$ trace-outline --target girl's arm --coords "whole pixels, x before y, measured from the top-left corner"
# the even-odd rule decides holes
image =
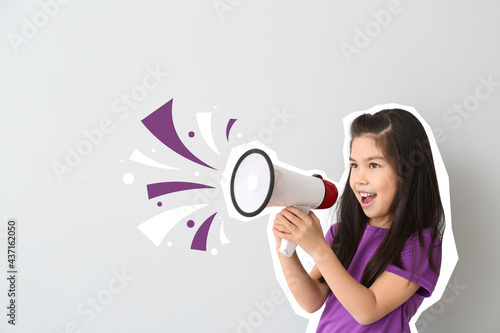
[[[397,275],[386,271],[380,275],[370,288],[366,288],[352,277],[343,266],[324,239],[321,227],[318,219],[312,212],[308,215],[293,207],[288,207],[276,217],[289,232],[279,234],[282,238],[296,243],[304,249],[313,259],[319,272],[323,276],[332,292],[359,324],[366,325],[372,323],[380,319],[401,305],[415,293],[420,286]]]
[[[327,284],[318,282],[321,274],[315,265],[310,274],[308,274],[302,265],[295,251],[291,257],[282,258],[279,252],[279,250],[282,238],[279,236],[282,232],[286,232],[286,229],[280,224],[278,220],[275,220],[273,231],[276,239],[276,249],[283,272],[288,285],[294,297],[300,306],[307,312],[312,313],[321,308],[325,301],[329,293],[330,289]]]

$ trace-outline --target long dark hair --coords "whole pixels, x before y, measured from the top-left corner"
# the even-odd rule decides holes
[[[432,270],[438,275],[439,269],[434,261],[432,249],[437,237],[442,238],[444,227],[444,213],[440,197],[436,173],[431,150],[427,135],[420,121],[410,112],[400,109],[386,109],[373,114],[364,114],[356,118],[351,125],[351,141],[358,137],[365,136],[373,138],[379,148],[398,175],[398,188],[390,210],[392,222],[385,238],[365,268],[360,283],[369,288],[390,263],[402,268],[401,252],[406,242],[411,237],[417,235],[419,247],[424,248],[422,233],[425,228],[432,227],[431,241],[429,245],[429,263]],[[337,217],[340,222],[332,244],[333,250],[344,267],[348,268],[355,254],[369,219],[364,213],[349,184],[350,172],[338,205]]]

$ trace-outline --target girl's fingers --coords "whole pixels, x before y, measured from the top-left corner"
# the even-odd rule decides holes
[[[284,210],[290,212],[298,218],[300,219],[304,219],[307,215],[301,210],[295,207],[291,206],[287,206]]]
[[[280,238],[279,242],[284,239],[298,244],[307,252],[313,250],[318,243],[322,240],[324,241],[323,233],[320,225],[319,220],[313,212],[306,214],[297,208],[291,207],[287,207],[277,214],[274,221],[273,230],[275,237]]]
[[[296,225],[300,225],[299,224],[303,225],[304,223],[308,225],[312,224],[316,224],[320,223],[320,221],[313,211],[310,211],[309,214],[305,214],[304,212],[297,208],[293,207],[286,207],[282,212],[283,215],[287,217],[290,221]]]
[[[284,239],[290,241],[293,237],[293,235],[291,233],[283,232],[280,231],[274,228],[273,227],[273,232],[275,237],[278,239]]]
[[[288,207],[281,211],[281,214],[290,222],[295,225],[299,224],[301,221],[301,219],[293,212],[287,209]],[[291,208],[293,208],[292,206]]]
[[[279,214],[278,219],[281,224],[290,231],[292,232],[297,229],[297,223],[301,222],[297,218],[297,217],[290,213],[284,212],[281,214]]]
[[[286,223],[290,224],[289,223],[287,219],[279,213],[275,217],[273,225],[273,229],[277,229],[276,230],[281,232],[290,234],[291,232],[291,230],[284,224]]]
[[[286,227],[281,224],[276,224],[273,226],[273,230],[274,229],[280,232],[285,233],[290,233],[290,230],[286,228]]]
[[[313,218],[310,216],[301,211],[301,210],[294,207],[287,207],[282,211],[282,215],[287,219],[298,229],[302,229],[306,228],[312,224]],[[291,229],[294,230],[296,229]]]
[[[309,215],[312,219],[314,222],[319,223],[320,223],[320,222],[319,218],[315,215],[313,211],[311,211],[310,210]]]

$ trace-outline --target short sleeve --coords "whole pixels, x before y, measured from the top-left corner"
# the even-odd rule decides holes
[[[432,238],[431,229],[425,229],[422,234],[424,242],[424,246],[422,249],[419,245],[418,237],[416,236],[411,237],[406,243],[401,254],[401,259],[403,264],[403,268],[400,268],[394,265],[389,265],[385,270],[404,278],[421,286],[416,293],[423,297],[430,297],[436,285],[439,275],[439,274],[435,274],[431,267],[429,259],[429,247]],[[441,260],[442,248],[440,239],[437,236],[432,248],[432,254],[434,265],[439,273],[441,264]]]
[[[325,235],[325,239],[327,243],[328,243],[331,248],[333,241],[333,240],[338,228],[338,223],[335,223],[329,228]]]

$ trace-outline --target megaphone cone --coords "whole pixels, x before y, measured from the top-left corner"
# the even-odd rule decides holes
[[[338,195],[337,187],[330,182],[323,180],[321,176],[307,176],[277,165],[273,164],[270,158],[262,149],[251,149],[244,153],[238,160],[232,173],[230,187],[231,200],[237,212],[246,217],[253,217],[262,212],[266,207],[277,206],[294,206],[307,213],[312,208],[318,209],[329,208],[336,202]],[[293,254],[296,244],[283,240],[281,245],[280,253],[288,258]]]

